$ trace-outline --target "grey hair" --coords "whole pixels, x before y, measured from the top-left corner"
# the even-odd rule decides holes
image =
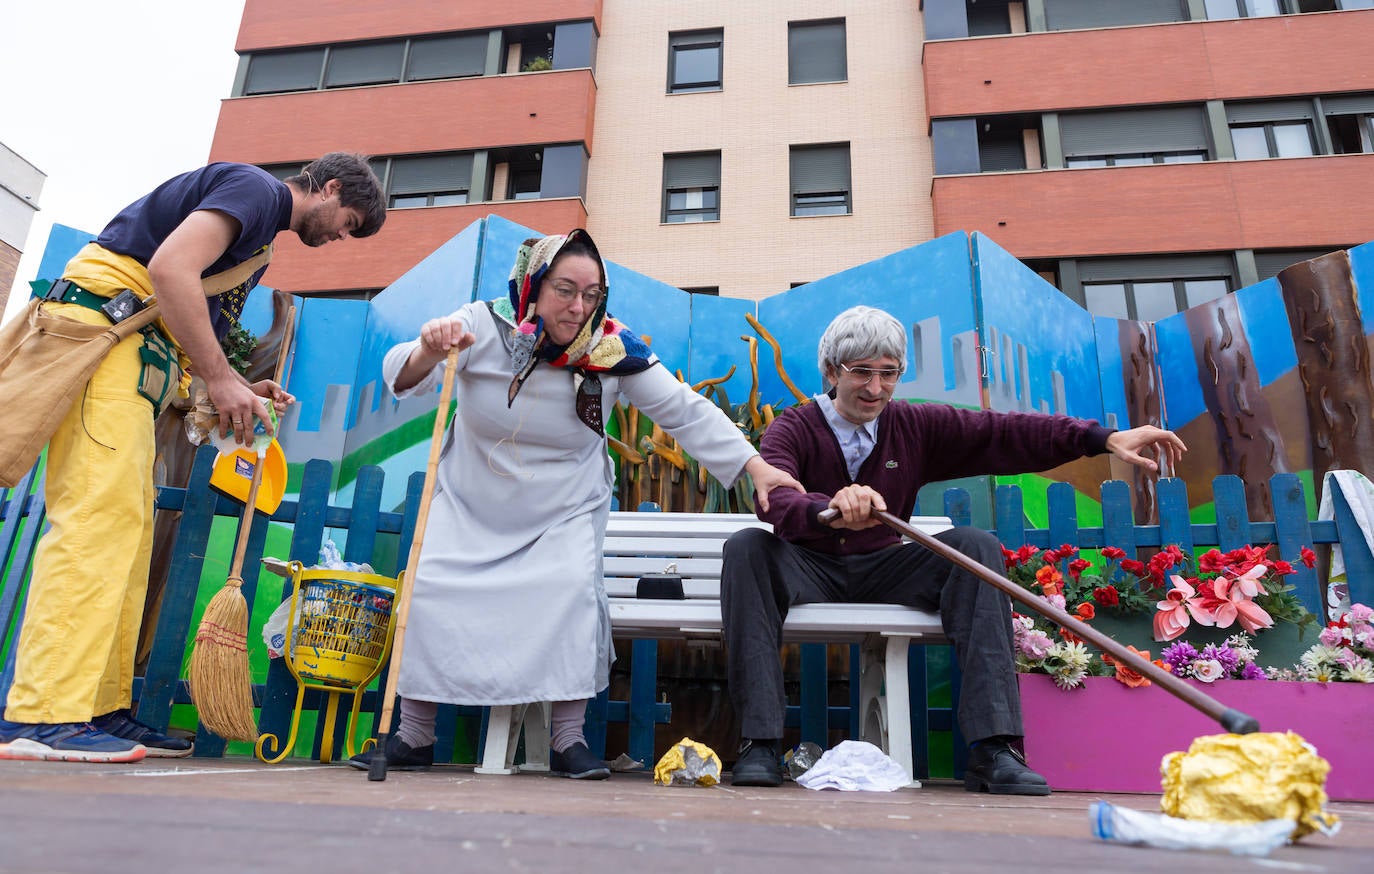
[[[888,356],[897,360],[899,370],[905,373],[907,344],[906,332],[901,322],[887,312],[867,306],[855,306],[839,314],[826,329],[818,346],[818,366],[824,379],[829,364],[837,368],[842,363]]]

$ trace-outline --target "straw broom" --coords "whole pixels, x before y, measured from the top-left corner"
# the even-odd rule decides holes
[[[402,656],[412,590],[419,561],[437,474],[437,467],[457,365],[459,348],[455,346],[449,350],[431,439],[430,450],[417,515],[414,535],[406,564],[406,581],[399,593],[399,601],[395,609],[395,628],[382,712],[377,721],[378,730],[377,739],[368,774],[368,781],[385,781],[387,773],[386,750]]]
[[[252,680],[247,650],[248,606],[242,591],[242,568],[252,527],[267,447],[261,447],[258,451],[240,524],[229,575],[224,586],[208,604],[197,631],[189,668],[189,686],[201,723],[224,739],[256,742],[258,735],[252,696]],[[273,381],[280,383],[293,334],[296,308],[292,306],[288,311]]]

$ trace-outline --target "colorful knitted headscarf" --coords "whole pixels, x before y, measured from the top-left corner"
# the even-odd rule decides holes
[[[622,323],[607,315],[608,291],[604,264],[594,243],[585,230],[577,229],[567,234],[526,240],[520,248],[510,274],[508,300],[493,302],[493,310],[512,323],[513,378],[508,394],[508,405],[512,404],[524,382],[540,361],[574,371],[577,414],[584,423],[599,435],[604,433],[599,373],[630,374],[641,372],[654,364],[657,358],[640,339]],[[544,329],[543,320],[535,315],[538,294],[547,271],[566,246],[575,240],[590,249],[598,265],[604,293],[597,308],[583,324],[571,342],[564,346],[552,343]]]

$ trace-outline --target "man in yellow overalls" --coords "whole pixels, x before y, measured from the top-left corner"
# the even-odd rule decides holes
[[[231,367],[220,345],[264,271],[275,235],[290,229],[308,246],[377,233],[386,218],[385,195],[365,156],[330,152],[283,182],[251,164],[215,163],[171,179],[120,212],[100,234],[68,263],[62,279],[49,289],[42,307],[59,316],[90,324],[108,324],[128,316],[154,293],[163,317],[158,324],[119,343],[103,361],[49,443],[45,491],[50,530],[38,545],[17,652],[14,678],[0,722],[0,759],[133,762],[147,755],[185,756],[192,750],[187,740],[169,737],[134,719],[131,710],[133,667],[149,567],[153,525],[154,419],[190,369],[203,380],[219,413],[221,432],[247,444],[258,419],[271,431],[265,400],[283,410],[293,399],[271,379],[251,384]],[[233,288],[207,298],[229,275]]]

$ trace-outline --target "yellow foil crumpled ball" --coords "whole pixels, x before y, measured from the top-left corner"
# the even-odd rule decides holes
[[[699,785],[709,787],[718,783],[722,772],[722,764],[716,753],[706,745],[685,737],[663,755],[654,767],[654,781],[662,785]]]
[[[1324,786],[1330,766],[1313,747],[1292,731],[1213,735],[1195,739],[1186,753],[1174,752],[1165,756],[1161,764],[1163,795],[1160,806],[1165,814],[1182,819],[1245,824],[1281,818],[1295,822],[1292,841],[1317,830],[1331,835],[1338,826],[1338,817],[1325,811],[1327,797]]]

